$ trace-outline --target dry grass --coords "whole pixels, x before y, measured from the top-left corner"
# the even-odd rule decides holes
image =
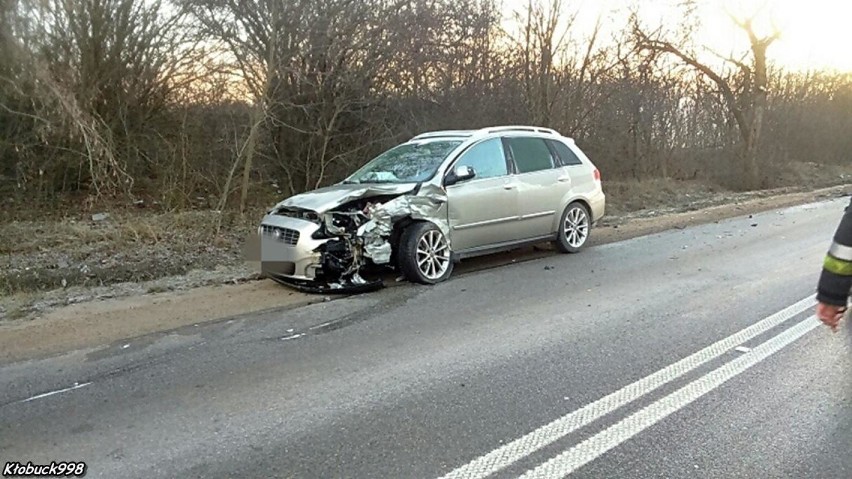
[[[799,187],[816,188],[825,187],[852,182],[852,164],[819,164],[811,162],[791,162],[779,168],[770,180],[770,184],[774,187]]]
[[[175,213],[111,213],[108,219],[99,222],[69,218],[52,221],[13,221],[0,225],[0,235],[4,240],[0,245],[0,254],[6,255],[27,253],[52,249],[76,249],[84,247],[95,248],[119,249],[141,245],[157,245],[167,242],[172,245],[185,244],[209,244],[213,242],[220,247],[227,246],[228,241],[223,238],[238,233],[251,231],[262,215],[262,211],[254,211],[242,217],[232,213],[223,214],[213,211],[188,211]]]
[[[603,186],[607,197],[607,215],[617,216],[623,214],[640,210],[653,209],[692,202],[698,199],[710,197],[722,197],[731,192],[720,187],[710,185],[696,181],[680,181],[668,179],[653,179],[644,181],[605,181]]]
[[[607,195],[607,214],[617,216],[644,210],[683,210],[694,209],[758,197],[763,197],[802,191],[809,191],[848,183],[852,182],[852,165],[820,165],[813,163],[790,163],[777,168],[769,182],[773,189],[744,192],[736,192],[713,183],[704,181],[684,181],[669,179],[654,179],[639,181],[604,181],[604,189]]]
[[[157,213],[121,210],[108,213],[110,218],[98,222],[67,217],[51,221],[12,221],[0,225],[0,235],[4,240],[0,245],[0,295],[80,285],[102,285],[118,282],[151,280],[159,277],[183,274],[192,269],[209,269],[217,266],[238,264],[242,259],[241,248],[246,235],[253,231],[264,211],[258,210],[244,216],[232,213],[221,214],[214,211],[191,211],[176,213]]]

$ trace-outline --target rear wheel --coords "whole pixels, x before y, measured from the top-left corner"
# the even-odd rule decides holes
[[[556,246],[558,250],[564,253],[576,253],[580,251],[588,239],[590,233],[591,225],[590,215],[588,209],[581,203],[576,202],[568,205],[564,211],[561,218],[557,234]]]
[[[435,284],[445,280],[452,274],[453,264],[448,240],[436,225],[429,222],[419,222],[411,225],[405,229],[401,237],[398,251],[400,268],[405,278],[412,282],[423,284]]]

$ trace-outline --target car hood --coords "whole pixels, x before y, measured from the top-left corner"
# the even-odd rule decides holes
[[[286,199],[276,205],[274,209],[278,209],[282,207],[292,207],[310,210],[319,213],[324,213],[350,201],[384,195],[399,195],[411,192],[416,188],[417,183],[385,184],[345,184],[341,183],[296,195]]]

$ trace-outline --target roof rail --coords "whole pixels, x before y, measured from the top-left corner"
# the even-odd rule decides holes
[[[423,133],[415,136],[410,140],[415,140],[431,138],[452,137],[469,137],[473,135],[473,130],[445,130],[441,131],[436,131]]]
[[[559,136],[561,135],[555,130],[549,128],[530,126],[503,126],[499,127],[486,128],[484,129],[486,133],[508,132],[513,131],[533,132],[540,133],[549,134]]]

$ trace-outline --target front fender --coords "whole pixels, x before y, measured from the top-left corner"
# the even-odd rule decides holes
[[[370,220],[361,225],[357,232],[358,236],[363,239],[365,247],[365,255],[373,260],[377,264],[386,264],[390,262],[392,247],[390,240],[395,225],[407,219],[418,221],[426,221],[435,225],[446,237],[448,244],[452,247],[449,224],[447,220],[447,199],[442,189],[435,187],[428,189],[426,185],[415,195],[404,195],[370,209]]]

